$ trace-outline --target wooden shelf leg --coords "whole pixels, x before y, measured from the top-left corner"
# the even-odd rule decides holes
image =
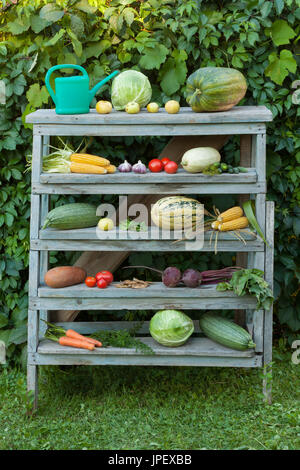
[[[273,305],[271,308],[264,312],[264,373],[265,377],[263,381],[263,390],[265,401],[269,404],[271,404],[272,382],[272,342],[273,320]],[[274,268],[273,264],[274,252],[274,202],[268,201],[266,205],[266,239],[268,243],[265,250],[265,278],[273,292],[273,276]]]

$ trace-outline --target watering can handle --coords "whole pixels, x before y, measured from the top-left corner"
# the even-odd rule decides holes
[[[70,68],[80,70],[83,74],[84,75],[88,77],[86,70],[82,67],[78,65],[72,64],[62,64],[51,67],[48,71],[45,78],[45,83],[48,90],[56,106],[56,96],[50,84],[50,77],[52,73],[56,70],[66,68]]]

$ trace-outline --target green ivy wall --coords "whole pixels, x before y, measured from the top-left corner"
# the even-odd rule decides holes
[[[38,108],[53,106],[43,82],[46,71],[56,63],[72,63],[85,66],[91,78],[91,86],[114,69],[134,68],[146,74],[153,85],[153,100],[162,104],[171,98],[185,104],[184,93],[187,76],[197,68],[207,66],[235,67],[247,77],[248,91],[242,104],[267,106],[273,112],[274,120],[268,127],[268,198],[276,202],[275,294],[276,298],[275,312],[280,331],[293,335],[300,329],[299,272],[300,194],[299,190],[300,134],[299,118],[300,110],[293,85],[299,79],[300,45],[300,0],[256,0],[225,2],[154,0],[144,1],[120,0],[110,1],[92,0],[54,1],[0,1],[0,103],[0,209],[1,256],[0,261],[0,338],[7,343],[11,357],[26,340],[28,258],[29,238],[30,173],[24,173],[27,155],[31,152],[32,135],[30,127],[24,124],[25,115]],[[100,150],[120,162],[134,141],[131,157],[135,160],[140,152],[150,157],[163,146],[163,138],[155,141],[129,138],[95,143],[95,151]],[[184,266],[184,258],[177,254],[169,258],[178,265]],[[223,257],[216,257],[214,265],[231,262]],[[226,151],[232,156],[237,152],[232,142]],[[158,265],[155,255],[149,255],[145,261]],[[52,262],[61,262],[62,255],[53,253]],[[109,89],[106,85],[103,96],[109,99]],[[6,89],[6,102],[4,105],[3,81]]]

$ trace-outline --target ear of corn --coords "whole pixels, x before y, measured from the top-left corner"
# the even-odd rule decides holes
[[[73,153],[70,157],[70,161],[76,163],[82,163],[91,165],[95,165],[104,167],[110,165],[110,161],[102,157],[92,155],[88,154]]]
[[[214,221],[213,223],[212,221],[211,228],[214,228],[212,229],[216,230],[218,229],[220,224],[222,223],[218,221]]]
[[[75,173],[94,174],[106,174],[107,170],[103,167],[100,166],[83,163],[71,162],[70,166],[71,172],[71,173]]]
[[[220,214],[218,218],[217,219],[218,221],[223,223],[239,218],[243,216],[243,210],[241,207],[237,206],[233,207]]]
[[[247,227],[249,223],[247,217],[240,217],[233,220],[220,224],[218,228],[220,232],[221,231],[230,231],[235,230],[242,229]]]
[[[109,165],[104,167],[107,171],[108,174],[115,173],[116,171],[116,166],[111,164]]]

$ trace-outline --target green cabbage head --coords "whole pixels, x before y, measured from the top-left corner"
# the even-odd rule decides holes
[[[139,104],[140,108],[144,107],[148,104],[150,100],[152,95],[152,91],[150,83],[147,77],[143,73],[133,70],[129,70],[121,73],[115,77],[112,83],[111,96],[113,107],[117,110],[124,110],[127,104],[131,102],[135,102]]]
[[[152,317],[149,328],[151,336],[159,343],[165,346],[172,347],[182,346],[188,339],[194,331],[194,325],[192,320],[187,315],[180,311],[176,310],[160,310]]]

